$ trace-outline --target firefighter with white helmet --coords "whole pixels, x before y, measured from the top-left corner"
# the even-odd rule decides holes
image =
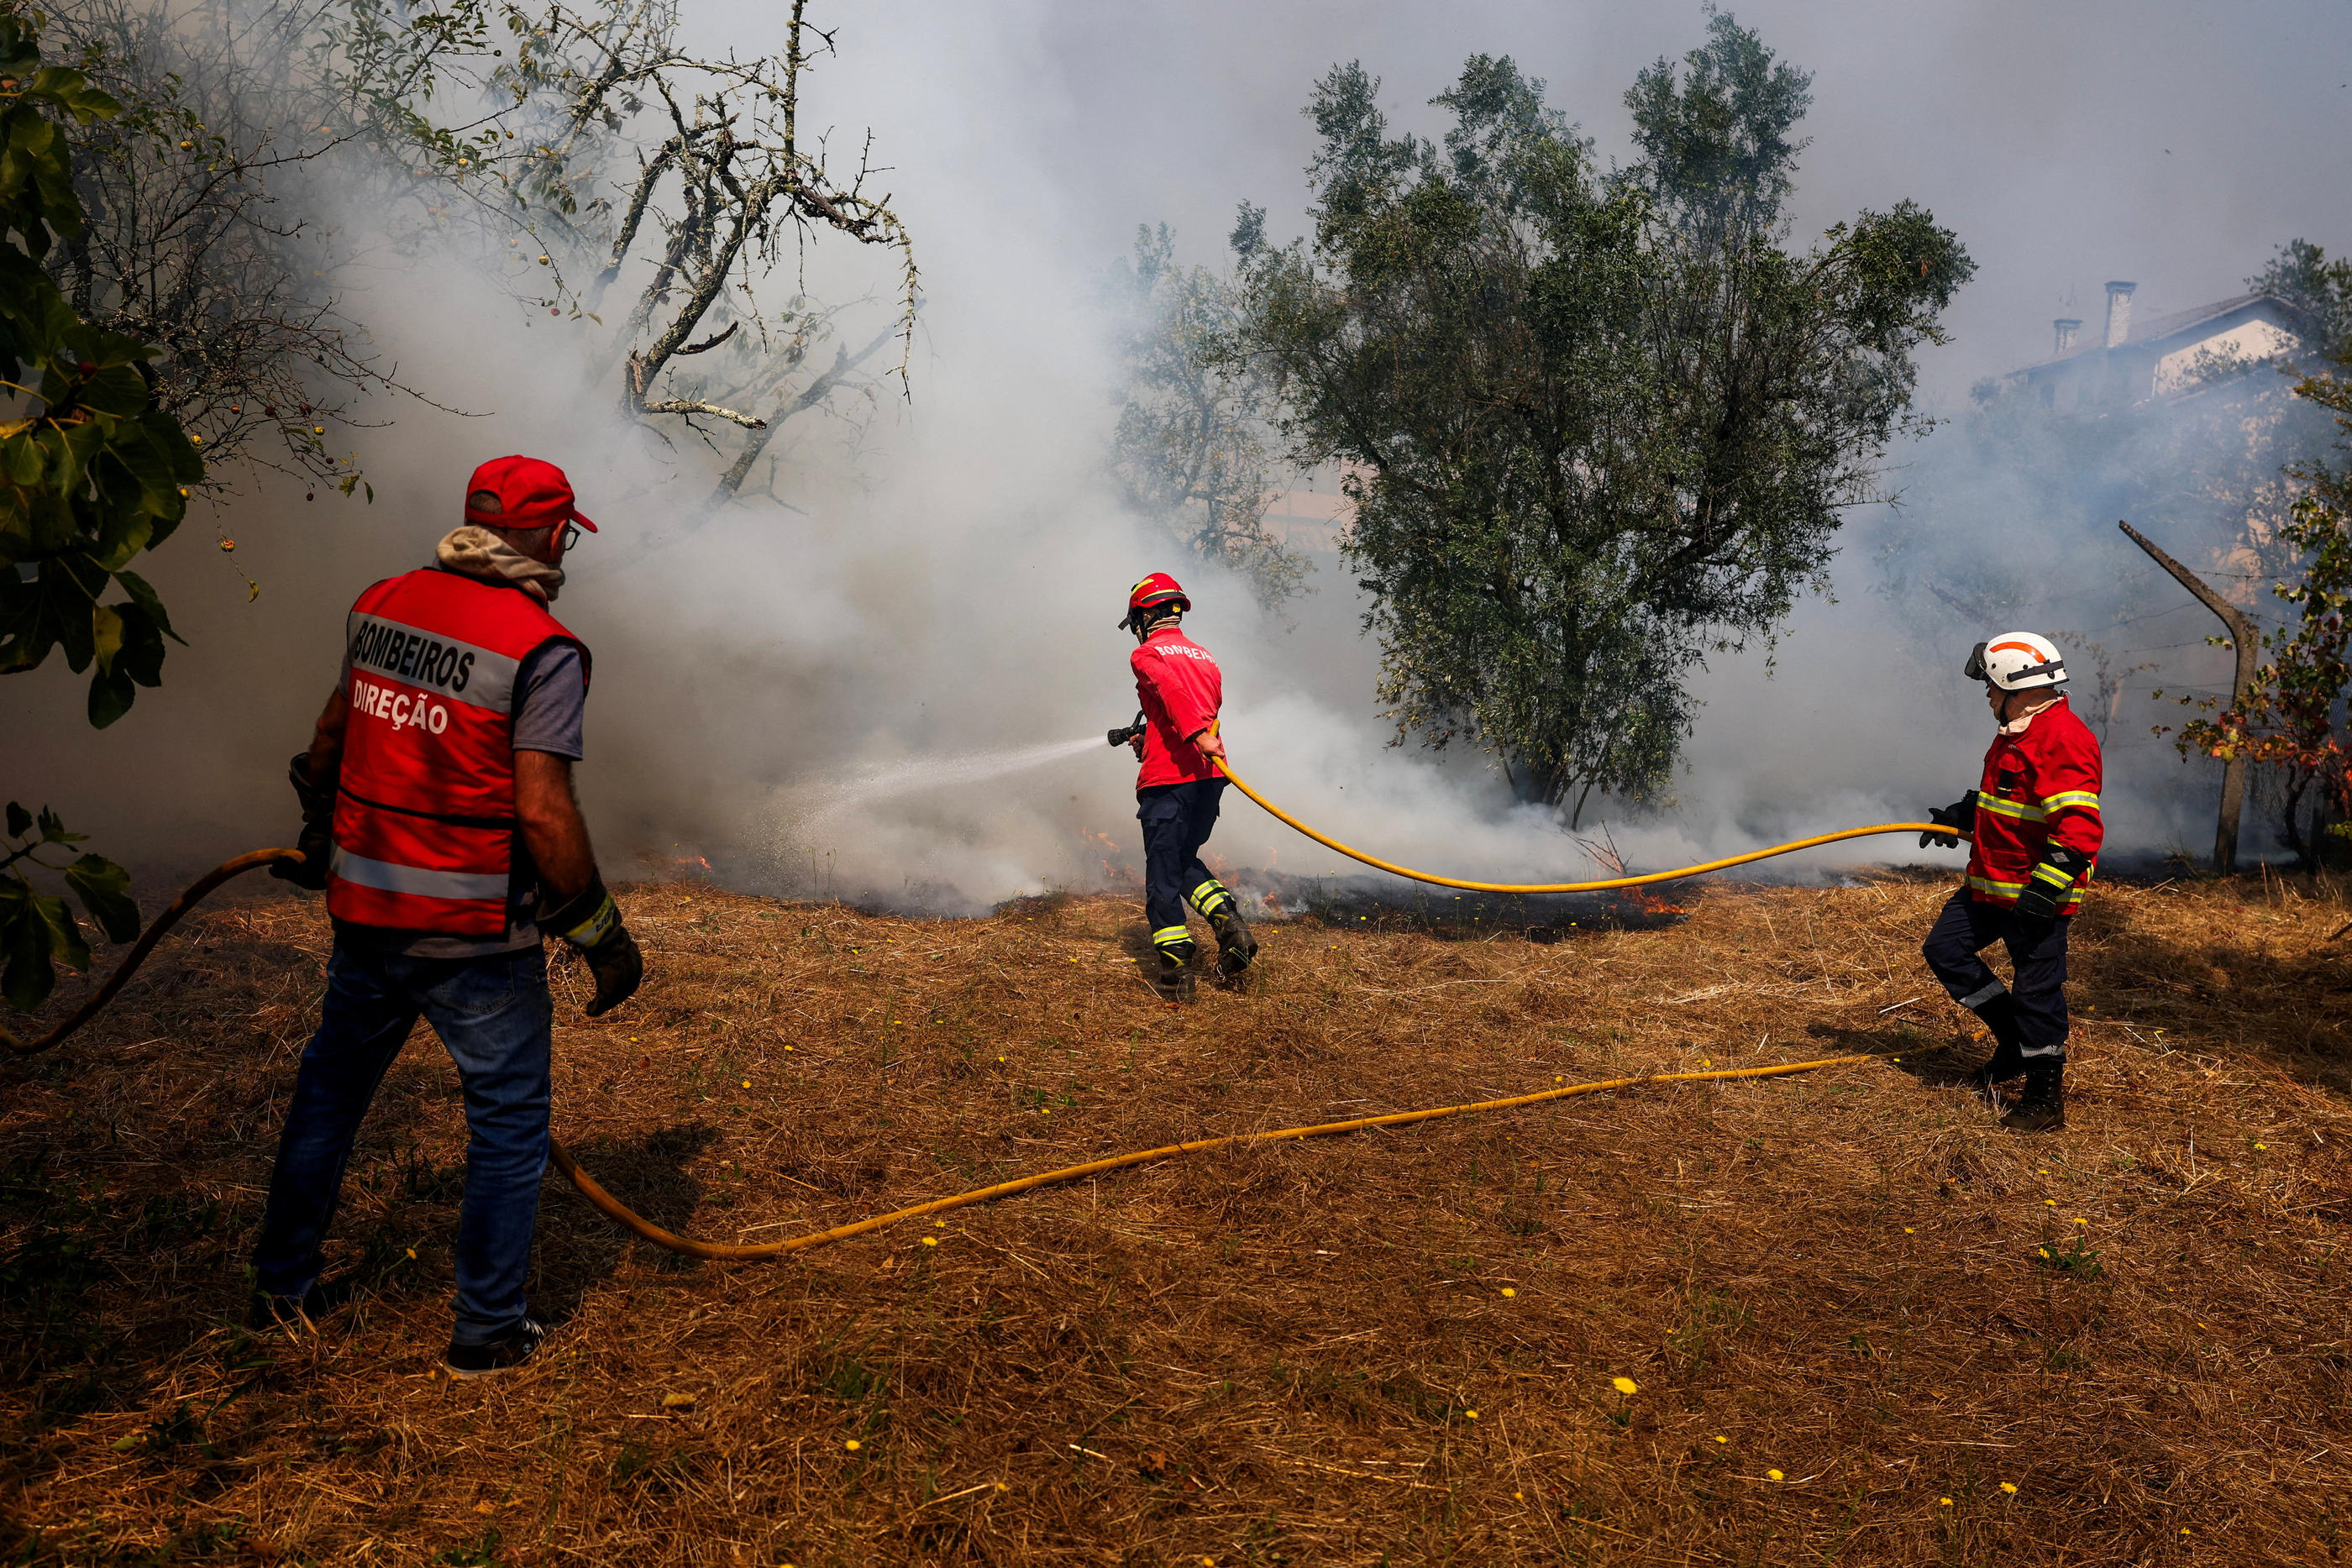
[[[1983,684],[1999,727],[1985,758],[1979,785],[1951,806],[1932,810],[1930,820],[1974,837],[1965,885],[1948,902],[1923,946],[1923,956],[1957,1002],[1973,1010],[1997,1042],[1991,1058],[1975,1077],[1981,1092],[2022,1073],[2024,1092],[2001,1124],[2013,1130],[2040,1132],[2063,1126],[2063,1076],[2068,1028],[2063,990],[2068,929],[2088,886],[2104,834],[2099,797],[2104,767],[2098,740],[2074,713],[2061,688],[2068,679],[2063,656],[2052,641],[2032,632],[2007,632],[1975,645],[1963,672]],[[2011,959],[2012,981],[2005,986],[1978,955],[1998,940]],[[1922,834],[1921,844],[1958,845],[1956,834]]]

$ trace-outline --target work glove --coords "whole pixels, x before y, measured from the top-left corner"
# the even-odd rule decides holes
[[[337,789],[333,783],[321,787],[311,783],[308,752],[295,756],[289,763],[289,780],[300,805],[303,825],[295,846],[304,857],[299,863],[281,860],[271,864],[270,875],[314,892],[325,889],[332,845],[331,828]]]
[[[1951,806],[1929,809],[1929,821],[1958,831],[1952,833],[1923,832],[1919,838],[1919,847],[1957,848],[1960,841],[1958,832],[1972,831],[1976,810],[1977,791],[1972,789]]]
[[[2053,924],[2081,873],[2090,868],[2090,856],[2062,845],[2051,845],[2029,876],[2013,907],[2021,930],[2030,931],[2037,940]]]
[[[595,1018],[627,1000],[640,985],[644,970],[642,955],[623,924],[619,911],[598,876],[593,875],[588,886],[579,894],[551,907],[542,901],[537,918],[541,929],[570,944],[579,954],[596,981],[596,992],[584,1009],[586,1016]]]

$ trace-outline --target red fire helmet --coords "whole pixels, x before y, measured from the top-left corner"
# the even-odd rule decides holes
[[[1119,625],[1131,626],[1143,612],[1171,609],[1188,612],[1192,607],[1189,599],[1172,576],[1164,572],[1154,572],[1134,584],[1128,600],[1128,613]]]

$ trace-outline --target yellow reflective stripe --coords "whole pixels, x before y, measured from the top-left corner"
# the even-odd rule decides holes
[[[1156,929],[1151,936],[1154,946],[1164,946],[1179,942],[1189,941],[1191,937],[1189,927],[1181,925]]]
[[[1965,880],[1971,890],[2014,899],[2024,891],[2025,883],[2000,882],[1980,876],[1971,875]],[[2082,889],[2076,886],[2065,903],[2072,904],[2081,902]]]
[[[1212,878],[1196,886],[1187,896],[1187,901],[1196,908],[1203,911],[1220,896],[1230,897],[1230,894],[1220,882]]]
[[[2042,821],[2047,814],[2039,807],[1980,794],[1978,800],[1978,810],[1990,811],[1995,814],[2028,821]]]
[[[2057,887],[2072,887],[2074,879],[2053,866],[2043,864],[2037,866],[2033,873],[2033,878]]]
[[[2045,812],[2053,813],[2070,808],[2086,810],[2095,813],[2100,810],[2099,795],[2093,790],[2064,791],[2043,798],[2041,803]]]

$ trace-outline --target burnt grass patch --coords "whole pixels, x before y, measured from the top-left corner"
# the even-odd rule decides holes
[[[1641,1089],[1347,1137],[1231,1149],[1038,1192],[767,1264],[698,1264],[618,1233],[550,1175],[532,1292],[562,1322],[542,1356],[511,1377],[454,1385],[440,1374],[463,1122],[454,1071],[424,1031],[394,1064],[354,1159],[334,1249],[354,1293],[311,1332],[245,1330],[246,1256],[329,943],[315,901],[268,891],[197,914],[106,1018],[49,1057],[0,1066],[0,1546],[15,1563],[2010,1563],[2341,1562],[2352,1517],[2352,1230],[2351,916],[2336,883],[2261,877],[2104,886],[2074,934],[2076,1029],[2067,1132],[2013,1137],[1954,1080],[1982,1053],[1916,956],[1947,879],[1894,873],[1829,889],[1678,883],[1649,905],[1439,899],[1280,886],[1259,973],[1171,1009],[1140,981],[1131,899],[1056,894],[971,920],[916,920],[664,883],[625,892],[650,973],[638,1001],[591,1023],[577,967],[558,964],[557,1131],[602,1181],[661,1221],[719,1239],[768,1239],[1117,1151],[1649,1072],[1901,1051],[1801,1077]]]

